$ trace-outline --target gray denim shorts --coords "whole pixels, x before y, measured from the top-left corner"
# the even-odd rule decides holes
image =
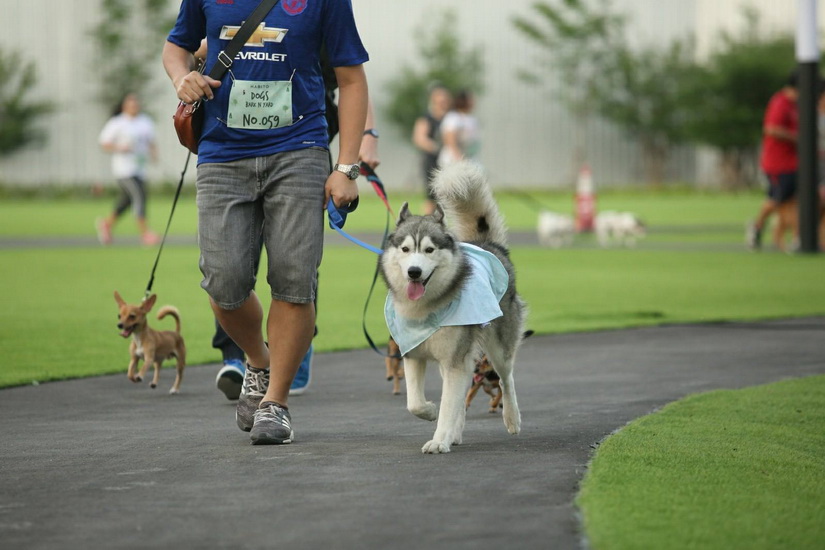
[[[199,165],[197,176],[198,233],[200,252],[199,266],[204,277],[201,285],[220,308],[232,310],[239,307],[255,288],[258,262],[262,244],[267,247],[267,278],[273,299],[294,303],[310,303],[315,299],[318,268],[322,259],[324,186],[331,170],[328,150],[318,147],[304,149],[222,163],[206,163]]]

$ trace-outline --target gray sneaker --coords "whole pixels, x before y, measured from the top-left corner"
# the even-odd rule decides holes
[[[240,394],[236,408],[236,421],[239,428],[244,431],[250,431],[253,426],[255,413],[265,394],[269,383],[269,370],[262,370],[254,368],[247,364],[242,385]]]
[[[254,412],[254,424],[251,430],[251,439],[253,445],[275,444],[286,444],[291,443],[294,435],[291,425],[291,417],[289,411],[285,408],[274,402],[265,402]]]

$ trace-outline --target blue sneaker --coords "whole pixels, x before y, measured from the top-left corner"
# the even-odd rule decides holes
[[[311,343],[309,349],[302,360],[298,370],[292,383],[289,392],[290,396],[300,395],[304,393],[310,385],[311,377],[311,367],[313,352],[313,347]]]
[[[224,360],[224,365],[219,372],[216,379],[216,387],[230,400],[237,400],[241,392],[242,383],[244,378],[244,365],[242,361],[237,359]]]

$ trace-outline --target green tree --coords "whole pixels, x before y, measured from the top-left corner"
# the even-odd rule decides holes
[[[761,140],[764,111],[771,96],[781,87],[795,65],[793,36],[789,34],[774,34],[762,30],[757,12],[747,8],[743,13],[747,23],[739,34],[724,32],[717,37],[716,44],[694,83],[691,105],[693,115],[687,122],[687,130],[692,140],[719,149],[723,185],[730,188],[744,187],[756,183],[756,154]]]
[[[616,46],[623,43],[625,17],[610,10],[610,0],[600,0],[592,7],[586,2],[575,0],[565,0],[561,6],[540,2],[533,3],[530,15],[519,15],[512,18],[514,25],[524,36],[542,49],[541,54],[529,68],[521,68],[516,72],[521,80],[531,85],[543,86],[570,110],[577,122],[574,139],[574,163],[576,168],[587,161],[586,126],[597,111],[598,102],[603,92],[601,78],[607,57],[612,56]]]
[[[5,52],[0,49],[0,80],[0,156],[6,156],[27,145],[40,143],[45,140],[46,134],[44,130],[37,126],[38,121],[55,109],[51,102],[31,99],[32,90],[36,88],[37,76],[35,63],[24,61],[19,52]]]
[[[520,70],[519,75],[524,81],[546,86],[561,100],[576,117],[580,126],[576,143],[575,162],[586,162],[587,149],[582,128],[595,113],[616,124],[638,140],[642,148],[648,180],[657,183],[663,181],[666,163],[672,146],[685,140],[683,125],[686,115],[682,100],[686,91],[684,86],[695,69],[692,60],[692,43],[688,40],[675,40],[666,46],[631,47],[627,40],[627,16],[614,11],[611,0],[553,0],[533,3],[531,15],[515,16],[512,23],[523,35],[541,48],[541,56],[534,67]]]
[[[414,34],[415,41],[419,44],[418,57],[424,64],[424,68],[416,68],[408,64],[401,65],[401,73],[390,81],[387,86],[390,98],[386,113],[390,121],[403,133],[410,133],[417,117],[426,110],[428,89],[434,83],[439,83],[451,90],[467,89],[480,96],[484,89],[483,75],[484,71],[483,53],[479,45],[464,50],[455,31],[458,19],[455,10],[444,10],[436,18],[428,17],[426,22],[419,25]]]
[[[152,90],[152,77],[156,71],[165,38],[175,22],[175,13],[170,12],[170,2],[166,0],[101,0],[101,19],[89,32],[96,45],[96,54],[92,60],[94,70],[100,77],[99,98],[107,107],[115,105],[128,93],[144,94]]]
[[[602,117],[620,126],[631,136],[639,140],[642,151],[647,181],[658,184],[664,181],[667,162],[673,146],[687,141],[686,121],[691,117],[690,107],[687,100],[698,70],[693,60],[693,46],[690,40],[673,40],[666,48],[646,47],[633,50],[626,46],[618,46],[612,57],[612,63],[603,69],[601,94],[598,98],[597,108]]]

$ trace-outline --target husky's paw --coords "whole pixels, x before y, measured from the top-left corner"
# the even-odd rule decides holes
[[[437,407],[433,402],[427,401],[423,406],[414,408],[410,408],[409,411],[414,415],[425,420],[432,421],[437,420]]]
[[[149,384],[151,389],[155,389],[157,386],[158,385],[153,382]]]
[[[179,390],[174,388],[172,388],[169,390],[169,394],[176,395],[174,394],[179,394]]]
[[[139,375],[135,375],[131,377],[128,378],[134,383],[138,383],[142,382],[142,377]]]
[[[515,415],[505,413],[503,416],[504,423],[507,429],[510,434],[515,435],[520,432],[521,422],[520,414],[516,413]]]
[[[450,447],[447,443],[434,440],[431,440],[425,444],[422,448],[422,453],[427,454],[441,454],[450,452]]]

